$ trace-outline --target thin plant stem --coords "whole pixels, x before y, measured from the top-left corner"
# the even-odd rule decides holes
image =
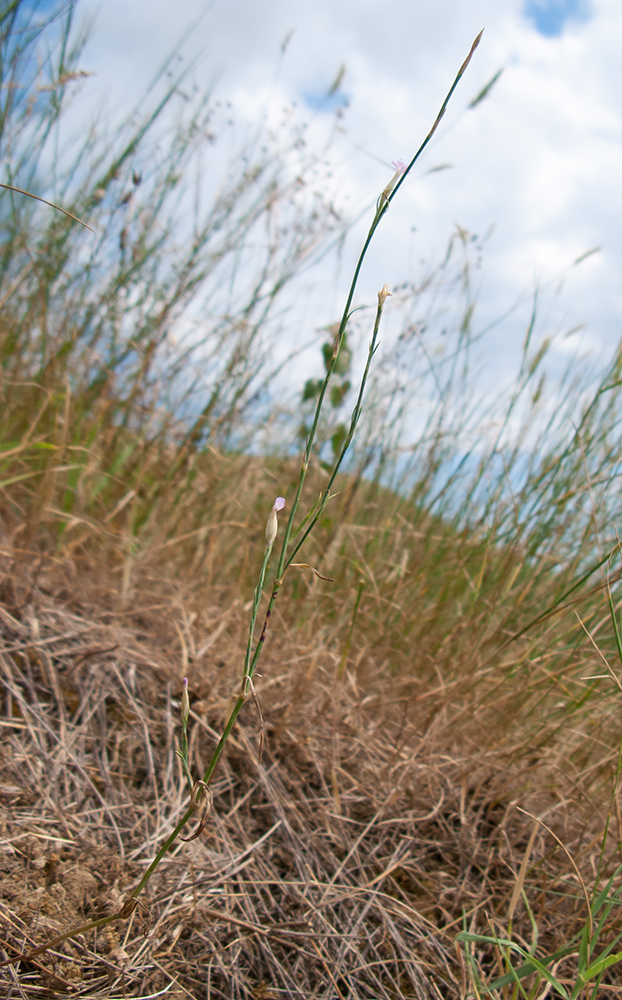
[[[0,182],[0,188],[12,191],[29,197],[57,210],[72,220],[79,223],[94,234],[95,230],[85,222],[66,210],[54,203],[33,193],[12,185]]]
[[[306,444],[295,496],[286,525],[277,566],[274,586],[261,633],[252,658],[251,653],[254,630],[272,546],[266,548],[254,597],[242,682],[243,687],[230,714],[219,741],[203,777],[203,782],[208,786],[228,739],[246,699],[246,694],[264,645],[269,620],[286,570],[317,521],[329,497],[329,491],[342,464],[360,418],[363,396],[373,356],[376,349],[380,320],[386,296],[380,293],[373,333],[355,407],[352,414],[349,431],[332,471],[322,502],[302,537],[288,558],[288,550],[294,522],[300,502],[327,390],[337,364],[362,266],[375,232],[399,188],[431,139],[443,116],[459,81],[464,73],[481,38],[481,31],[473,43],[469,52],[450,88],[432,127],[393,190],[380,196],[372,222],[355,267],[335,341],[331,360],[318,397],[313,420]],[[131,895],[134,899],[146,884],[162,858],[170,848],[194,813],[196,806],[187,811],[167,839]]]

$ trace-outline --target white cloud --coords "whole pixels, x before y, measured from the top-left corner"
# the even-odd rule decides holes
[[[432,122],[443,97],[474,36],[484,26],[483,40],[435,139],[386,220],[362,281],[367,296],[383,283],[403,280],[420,257],[442,253],[455,222],[478,234],[496,226],[485,254],[480,308],[481,324],[489,323],[523,294],[525,309],[493,332],[486,350],[489,365],[502,365],[518,350],[534,283],[552,287],[566,269],[563,296],[551,299],[547,316],[553,328],[587,323],[574,340],[611,349],[620,331],[622,235],[622,110],[618,99],[621,81],[622,9],[617,0],[593,2],[589,19],[569,20],[559,37],[543,37],[525,15],[521,0],[439,0],[433,5],[425,0],[313,0],[214,0],[186,42],[187,55],[200,59],[195,75],[207,84],[215,80],[220,97],[233,100],[235,119],[257,120],[263,113],[276,119],[284,105],[294,99],[310,123],[310,142],[324,134],[325,115],[305,107],[304,95],[328,89],[342,63],[347,64],[343,87],[351,102],[345,119],[347,132],[335,145],[334,182],[353,210],[373,201],[390,176],[390,160],[409,158]],[[83,63],[98,73],[97,90],[110,93],[109,108],[135,102],[185,26],[207,9],[196,0],[173,5],[166,0],[82,0],[81,10],[99,14]],[[505,70],[488,97],[474,110],[466,110],[469,102],[501,66]],[[573,260],[595,245],[602,246],[601,254],[572,269]],[[287,52],[281,60],[280,43],[294,29]],[[450,163],[453,169],[429,174],[431,166]],[[349,254],[354,259],[356,240],[351,240]],[[336,292],[326,311],[336,308]]]

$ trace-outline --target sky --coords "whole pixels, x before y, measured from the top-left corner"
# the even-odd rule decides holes
[[[362,277],[362,295],[410,278],[424,260],[440,259],[456,226],[486,239],[477,280],[476,328],[489,331],[479,345],[483,381],[510,380],[536,288],[539,292],[539,336],[554,335],[553,359],[604,359],[611,354],[622,332],[622,60],[622,6],[618,0],[413,0],[209,0],[80,0],[78,10],[92,19],[93,30],[81,64],[95,75],[88,83],[89,100],[103,100],[114,113],[134,105],[162,61],[184,34],[183,57],[196,60],[195,78],[231,104],[237,123],[276,120],[284,106],[295,102],[297,117],[310,123],[310,142],[331,126],[336,108],[343,107],[343,132],[333,148],[335,197],[354,216],[373,203],[392,175],[391,160],[409,160],[432,123],[445,94],[477,33],[484,28],[482,41],[435,138],[393,204]],[[338,277],[333,269],[317,314],[324,323],[337,317],[349,268],[364,232],[363,222],[350,235]],[[468,105],[501,70],[489,94],[474,107]]]

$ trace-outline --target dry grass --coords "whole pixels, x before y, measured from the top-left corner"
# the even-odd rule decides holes
[[[36,6],[14,0],[0,14],[0,137],[11,152],[10,177],[21,187],[61,191],[63,204],[96,224],[99,241],[85,245],[68,220],[14,200],[0,202],[0,661],[4,708],[0,721],[1,899],[6,996],[148,997],[335,998],[467,998],[483,993],[473,969],[492,980],[508,971],[508,955],[493,937],[509,937],[543,957],[576,940],[588,921],[586,901],[612,875],[612,906],[599,932],[599,949],[620,934],[618,887],[622,828],[618,793],[620,732],[615,639],[603,578],[620,508],[622,350],[590,389],[570,371],[553,400],[544,387],[547,340],[538,343],[532,316],[515,385],[497,414],[474,395],[469,365],[473,311],[468,262],[469,233],[458,231],[466,262],[449,258],[425,287],[407,284],[396,297],[405,319],[398,343],[408,385],[429,401],[422,435],[413,442],[402,374],[388,356],[377,362],[353,457],[299,558],[331,581],[292,566],[285,575],[255,682],[260,708],[248,698],[213,780],[214,807],[204,834],[167,854],[131,916],[25,960],[18,957],[76,924],[116,912],[188,805],[177,752],[182,678],[190,678],[190,767],[204,774],[240,684],[252,596],[262,559],[266,515],[278,493],[292,502],[299,474],[290,446],[323,384],[267,417],[277,363],[273,356],[282,290],[341,223],[313,179],[318,158],[304,152],[300,132],[245,151],[208,211],[190,213],[178,186],[215,115],[208,94],[179,114],[179,80],[173,79],[108,144],[91,132],[76,156],[47,166],[42,153],[64,110],[65,88],[80,77],[71,3],[61,18],[36,21]],[[348,360],[310,456],[300,517],[326,487],[325,459],[351,407]],[[249,457],[248,441],[263,442],[286,425],[280,454]],[[618,965],[611,965],[597,989],[606,996],[622,992]],[[560,983],[576,982],[576,953],[554,965]],[[435,331],[427,291],[454,320]],[[494,989],[495,999],[514,1000],[521,993],[511,982]],[[530,999],[546,995],[533,976],[524,980]],[[455,946],[460,930],[491,938]],[[615,565],[610,572],[614,608],[621,602]],[[171,144],[153,145],[166,126]]]
[[[200,840],[177,846],[158,870],[141,905],[129,921],[66,943],[57,950],[3,971],[8,994],[27,996],[141,997],[171,986],[168,995],[182,997],[465,997],[466,967],[453,942],[463,924],[485,930],[504,921],[534,824],[516,805],[542,816],[566,842],[587,880],[593,880],[606,810],[606,777],[612,754],[584,729],[547,725],[541,715],[529,737],[524,710],[509,711],[518,694],[502,695],[490,675],[507,668],[507,650],[463,685],[442,683],[441,657],[435,677],[400,672],[380,648],[362,651],[355,640],[343,683],[337,679],[342,647],[314,614],[294,629],[286,623],[290,606],[274,628],[257,686],[265,720],[266,749],[260,765],[256,758],[261,726],[249,700],[213,786],[215,809]],[[124,891],[134,883],[186,804],[175,751],[182,675],[191,676],[191,762],[199,774],[206,766],[240,674],[246,615],[238,599],[224,601],[189,577],[176,583],[150,562],[125,603],[115,594],[114,575],[75,560],[32,556],[31,570],[19,573],[25,555],[5,547],[2,593],[2,683],[5,694],[0,782],[2,806],[2,877],[0,893],[6,956],[11,958],[74,924],[118,909]],[[541,828],[530,846],[526,887],[539,920],[541,946],[551,952],[585,920],[579,887],[565,855]],[[514,931],[530,927],[519,903]],[[581,771],[571,765],[578,747],[585,757]],[[493,953],[482,964],[495,970]],[[536,683],[528,697],[542,697]]]

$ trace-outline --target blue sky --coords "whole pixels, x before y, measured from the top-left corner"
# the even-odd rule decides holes
[[[587,0],[525,0],[524,12],[527,19],[532,22],[537,31],[546,38],[554,38],[560,36],[569,24],[588,21],[593,13]]]

